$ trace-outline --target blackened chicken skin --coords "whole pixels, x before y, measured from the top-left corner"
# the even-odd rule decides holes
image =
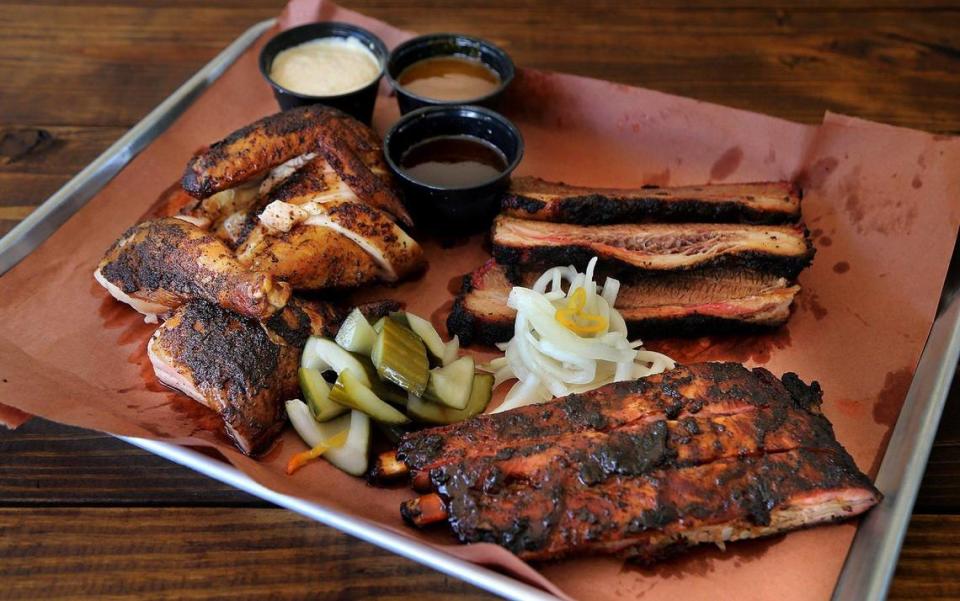
[[[791,305],[801,286],[789,284],[784,278],[747,269],[708,268],[700,270],[668,273],[636,279],[622,279],[615,307],[624,319],[632,336],[646,337],[691,335],[778,327],[789,319]],[[477,342],[490,345],[507,341],[513,336],[515,311],[506,305],[513,285],[530,287],[539,275],[536,271],[519,272],[490,261],[464,278],[462,287],[447,321],[448,333],[458,335],[462,345]]]
[[[746,267],[792,279],[811,262],[815,250],[800,226],[768,226],[729,224],[637,224],[583,226],[518,219],[501,215],[494,223],[492,237],[493,256],[500,264],[530,267],[573,264],[582,270],[593,256],[598,256],[603,267],[620,272],[639,273],[689,270],[709,266]]]
[[[263,322],[241,316],[204,301],[195,301],[182,306],[156,331],[148,344],[148,355],[161,382],[184,393],[218,413],[223,419],[226,431],[245,454],[254,454],[267,448],[285,424],[284,401],[300,396],[297,373],[301,351],[309,335],[333,337],[348,312],[348,307],[317,301],[307,301],[294,298],[282,310]],[[394,301],[379,301],[358,306],[363,314],[374,320],[401,307]]]
[[[117,299],[128,303],[151,320],[192,300],[205,300],[246,316],[265,320],[284,307],[290,296],[290,288],[286,283],[274,281],[270,275],[248,270],[237,261],[232,252],[223,242],[204,230],[180,218],[163,218],[144,222],[130,228],[108,249],[94,276]]]
[[[375,136],[361,124],[338,110],[317,105],[288,110],[265,118],[238,130],[193,157],[188,164],[182,180],[183,189],[199,199],[266,175],[269,170],[299,156],[313,153],[327,162],[362,201],[382,209],[408,225],[412,223],[389,179]]]
[[[545,181],[535,177],[516,177],[511,180],[510,188],[502,200],[502,209],[505,214],[518,218],[583,225],[652,222],[734,222],[771,224],[797,222],[800,218],[801,190],[788,182],[761,182],[730,184],[711,184],[676,187],[646,186],[636,189],[590,188]]]
[[[311,319],[295,302],[263,323],[231,312],[211,303],[196,301],[184,305],[159,327],[148,344],[148,355],[161,382],[179,390],[218,413],[223,420],[227,432],[245,454],[254,454],[266,448],[283,427],[285,419],[283,402],[299,395],[297,371],[301,349],[311,331]]]
[[[688,546],[757,537],[855,516],[879,502],[880,495],[836,440],[831,425],[819,411],[821,390],[788,373],[780,381],[763,368],[751,370],[730,362],[682,366],[658,376],[610,385],[549,403],[475,418],[466,422],[409,434],[402,440],[397,455],[422,483],[421,474],[436,492],[404,504],[401,514],[418,525],[446,518],[462,542],[495,542],[526,559],[541,560],[586,553],[621,553],[649,562]]]

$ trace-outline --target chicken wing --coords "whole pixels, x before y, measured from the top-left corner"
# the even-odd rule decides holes
[[[246,316],[263,319],[268,318],[287,303],[291,290],[288,284],[274,281],[271,275],[249,271],[239,263],[224,243],[194,224],[178,218],[162,218],[141,223],[127,230],[108,250],[95,273],[95,277],[114,297],[146,315],[146,321],[156,323],[156,317],[192,300],[206,300]]]
[[[301,155],[314,154],[328,163],[339,176],[362,201],[381,209],[410,226],[412,222],[389,178],[380,151],[380,145],[375,135],[362,124],[336,109],[315,105],[290,110],[267,117],[237,131],[194,156],[188,164],[182,180],[183,189],[198,198],[205,198],[215,193],[267,175],[269,171]]]

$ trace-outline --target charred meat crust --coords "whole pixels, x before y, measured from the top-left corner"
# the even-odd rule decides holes
[[[590,260],[599,254],[596,250],[583,246],[572,244],[561,246],[533,246],[520,248],[492,243],[492,253],[497,262],[506,265],[522,265],[526,267],[545,267],[557,265],[573,265],[582,271]],[[780,256],[753,251],[747,251],[715,256],[697,264],[684,268],[689,270],[710,267],[740,267],[768,273],[789,279],[795,279],[800,272],[812,263],[815,250],[811,242],[807,240],[807,252],[799,256]],[[614,257],[600,256],[601,264],[613,273],[641,274],[645,272],[656,272],[660,270],[647,270]]]
[[[830,422],[820,413],[821,391],[816,382],[808,385],[793,373],[779,380],[764,368],[749,370],[732,362],[686,365],[648,379],[612,384],[588,393],[571,395],[544,406],[532,406],[405,435],[396,454],[416,475],[425,471],[447,505],[448,521],[462,542],[494,542],[529,560],[555,558],[573,553],[624,552],[645,561],[654,561],[674,545],[760,536],[860,513],[879,500],[880,495],[836,440]],[[811,502],[818,512],[815,519],[803,514],[789,515],[793,507]]]
[[[293,109],[269,116],[240,129],[195,155],[188,163],[181,181],[183,189],[196,198],[205,198],[217,192],[239,185],[297,156],[316,151],[337,173],[361,200],[386,211],[407,225],[413,224],[402,203],[379,151],[379,143],[372,132],[364,131],[365,126],[334,108],[313,105]]]
[[[158,330],[154,343],[172,362],[175,370],[188,373],[196,388],[212,408],[216,409],[227,426],[227,430],[245,452],[255,454],[268,447],[284,425],[283,400],[297,396],[299,392],[296,369],[302,345],[310,333],[309,320],[298,306],[289,306],[262,325],[256,320],[238,315],[211,303],[196,301],[182,306],[171,320]]]
[[[252,317],[267,318],[279,309],[272,303],[289,297],[289,291],[284,284],[274,283],[269,275],[247,271],[241,267],[225,244],[191,224],[177,218],[163,218],[138,224],[128,229],[109,249],[100,263],[100,274],[126,294],[139,298],[164,298],[164,304],[178,300],[174,306],[195,299],[207,300]]]
[[[628,333],[631,338],[652,339],[673,337],[682,338],[690,338],[708,335],[739,333],[760,333],[774,330],[782,326],[784,322],[752,323],[737,319],[695,314],[690,314],[675,318],[653,318],[627,321]],[[463,294],[456,298],[446,323],[449,334],[458,336],[461,344],[465,346],[476,344],[490,346],[510,340],[514,334],[514,319],[487,319],[470,311],[464,303]]]
[[[778,224],[797,222],[800,218],[798,189],[790,189],[787,193],[797,199],[796,210],[790,211],[764,210],[749,206],[738,200],[718,201],[698,200],[694,197],[680,200],[656,196],[657,187],[649,187],[650,194],[646,196],[616,196],[613,190],[606,193],[576,194],[549,201],[527,196],[520,192],[508,192],[501,201],[501,210],[516,217],[538,219],[549,221],[587,225],[650,222],[688,222]]]

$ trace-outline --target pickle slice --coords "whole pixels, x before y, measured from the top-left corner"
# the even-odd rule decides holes
[[[409,393],[419,396],[424,393],[429,379],[429,365],[425,347],[421,339],[409,329],[401,325],[391,317],[383,321],[382,330],[378,335],[371,354],[371,359],[381,379],[399,386]]]
[[[299,384],[308,406],[314,418],[319,422],[325,422],[344,413],[349,409],[330,400],[329,396],[330,388],[319,370],[301,367],[298,371]]]
[[[410,329],[421,338],[427,348],[435,358],[442,361],[445,356],[445,350],[446,346],[442,340],[439,334],[429,321],[414,314],[408,312],[406,315]]]
[[[393,407],[379,398],[370,388],[366,386],[348,369],[340,373],[329,395],[331,401],[365,413],[377,421],[392,424],[400,424],[409,422],[409,418]]]
[[[322,372],[332,370],[338,374],[347,369],[355,370],[355,375],[366,385],[370,386],[370,381],[366,372],[363,368],[356,356],[337,345],[334,341],[325,338],[310,336],[301,355],[301,367],[316,369]]]
[[[343,322],[336,336],[336,343],[346,350],[364,355],[369,356],[376,338],[377,334],[359,309],[354,308]]]
[[[433,424],[450,424],[466,420],[479,414],[485,410],[491,399],[494,379],[493,375],[479,373],[474,376],[470,396],[465,408],[461,410],[453,409],[412,396],[408,400],[406,410],[409,415],[418,421]]]
[[[465,408],[471,393],[475,370],[474,359],[470,356],[464,356],[447,365],[430,370],[430,378],[424,395],[424,399],[442,404],[455,409],[461,410]]]

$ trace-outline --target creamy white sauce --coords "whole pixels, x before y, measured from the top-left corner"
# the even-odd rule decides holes
[[[270,68],[270,78],[279,85],[293,92],[315,96],[329,96],[347,93],[361,88],[373,81],[380,74],[380,64],[372,52],[355,38],[332,37],[310,41],[287,49],[277,54]]]

